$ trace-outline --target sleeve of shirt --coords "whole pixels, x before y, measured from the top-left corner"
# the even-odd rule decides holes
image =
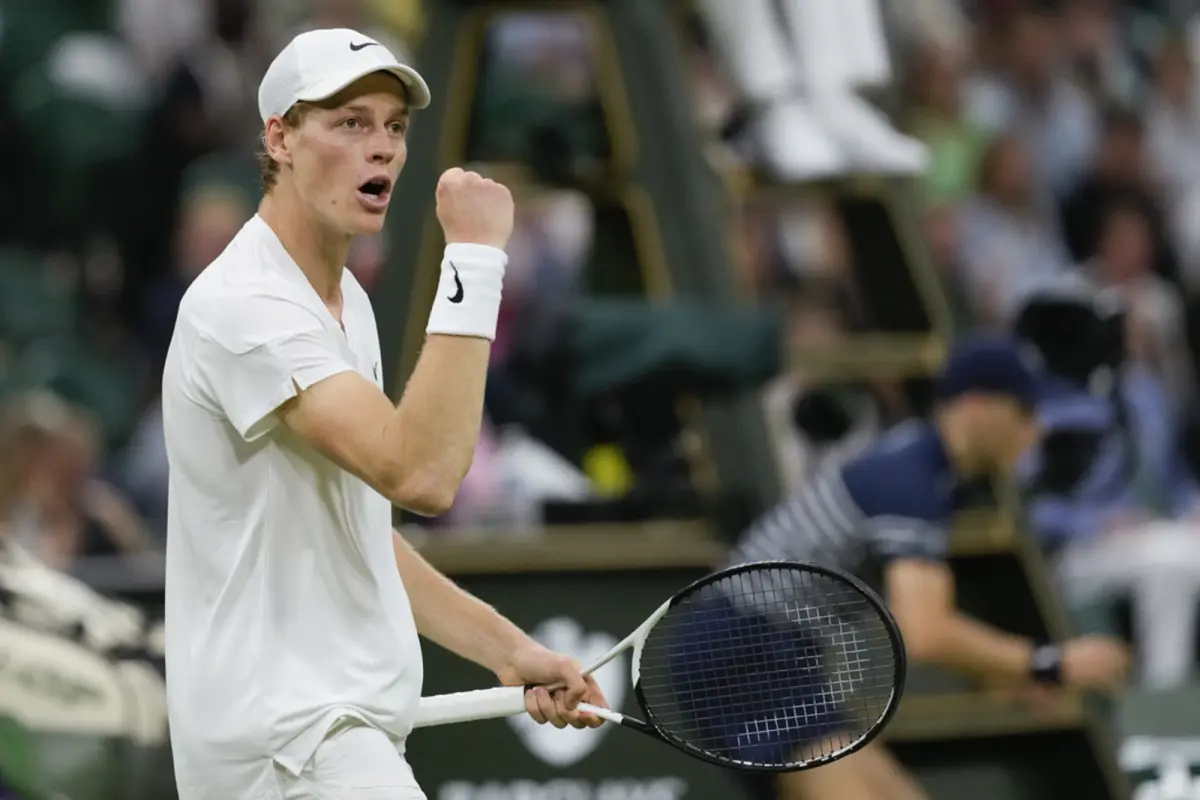
[[[876,553],[883,559],[917,559],[943,562],[948,557],[949,543],[949,533],[946,525],[917,517],[893,516],[881,516],[870,519]]]
[[[874,555],[885,560],[905,558],[943,561],[948,555],[951,514],[948,492],[941,491],[920,454],[914,461],[912,447],[907,447],[895,454],[881,459],[855,476],[853,494],[866,519]]]
[[[238,300],[219,310],[209,325],[199,326],[192,353],[192,366],[197,382],[218,411],[225,416],[246,441],[252,441],[271,431],[279,421],[275,412],[283,403],[322,380],[353,368],[331,344],[320,319],[310,310],[290,300],[266,296],[250,296]]]

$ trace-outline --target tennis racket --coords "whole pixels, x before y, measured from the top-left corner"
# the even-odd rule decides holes
[[[651,614],[635,631],[584,671],[590,674],[631,648],[631,680],[642,718],[584,704],[579,709],[665,742],[700,760],[746,771],[782,772],[806,769],[833,762],[865,746],[887,725],[901,699],[906,671],[904,645],[897,625],[879,597],[858,579],[838,570],[813,564],[777,561],[744,564],[717,572],[686,587]],[[525,714],[525,687],[501,687],[421,698],[414,726],[422,727]]]

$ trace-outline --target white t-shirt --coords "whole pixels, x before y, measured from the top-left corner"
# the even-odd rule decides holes
[[[275,797],[273,761],[293,774],[301,771],[334,720],[349,713],[389,733],[402,749],[420,694],[423,674],[420,647],[411,608],[394,560],[390,501],[304,444],[272,413],[295,392],[348,369],[380,384],[380,348],[370,299],[348,270],[342,274],[344,332],[267,224],[256,215],[190,288],[181,304],[163,378],[164,429],[170,468],[166,586],[166,657],[171,733],[181,800],[255,800]]]

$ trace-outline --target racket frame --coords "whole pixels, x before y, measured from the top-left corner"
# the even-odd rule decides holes
[[[862,580],[848,572],[814,563],[791,560],[760,560],[731,566],[699,579],[681,589],[655,613],[653,618],[656,622],[672,607],[704,587],[741,573],[773,568],[782,569],[797,569],[845,583],[858,592],[872,605],[885,629],[894,653],[893,683],[888,705],[873,726],[855,741],[844,747],[811,759],[786,766],[771,766],[718,757],[664,731],[646,700],[640,684],[640,673],[635,672],[634,693],[639,706],[646,717],[646,721],[632,720],[637,725],[625,722],[626,727],[638,728],[702,761],[726,768],[733,768],[744,772],[776,774],[804,771],[837,761],[866,747],[884,730],[898,709],[907,678],[907,660],[905,644],[898,624],[881,597]],[[641,638],[643,645],[649,632],[650,624]],[[640,659],[635,657],[635,670]],[[641,647],[635,652],[640,656]]]
[[[907,655],[899,626],[879,595],[858,577],[838,569],[808,562],[781,560],[764,560],[744,563],[720,570],[695,581],[676,592],[632,632],[582,672],[588,676],[632,647],[631,673],[634,695],[646,721],[585,703],[579,705],[579,710],[652,736],[702,761],[719,766],[746,772],[776,774],[807,770],[837,761],[867,746],[885,729],[898,708],[907,677]],[[640,683],[640,661],[643,648],[651,630],[673,607],[707,586],[739,574],[771,568],[801,570],[847,584],[870,603],[884,627],[893,650],[893,683],[888,705],[873,726],[849,745],[811,759],[786,766],[764,765],[717,757],[663,730],[647,702]],[[414,720],[414,728],[522,715],[526,711],[525,694],[532,686],[504,686],[421,698]]]

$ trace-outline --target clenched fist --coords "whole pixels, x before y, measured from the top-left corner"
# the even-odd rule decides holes
[[[514,226],[514,203],[510,192],[505,186],[460,168],[451,168],[441,176],[436,191],[437,213],[447,244],[464,243],[487,245],[500,249],[506,248]]]

